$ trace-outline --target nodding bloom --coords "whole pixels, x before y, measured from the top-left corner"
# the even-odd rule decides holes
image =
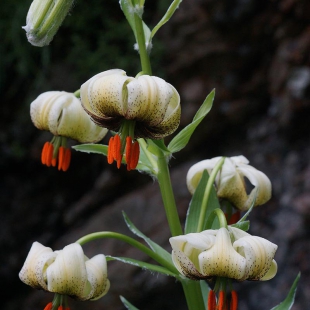
[[[47,305],[44,310],[59,309],[69,310],[67,296],[75,298],[82,301],[89,300],[97,300],[106,294],[111,284],[107,278],[107,265],[105,256],[102,254],[97,255],[90,259],[85,256],[81,246],[76,243],[71,244],[58,251],[54,251],[50,248],[44,246],[38,242],[34,242],[29,252],[25,262],[19,274],[20,280],[34,288],[43,290],[55,293],[54,300]]]
[[[74,1],[75,0],[56,0],[52,1],[48,0],[34,0],[31,5],[28,12],[26,20],[26,24],[23,28],[26,32],[28,40],[32,45],[41,47],[49,44],[58,30],[69,11]]]
[[[49,91],[38,96],[37,99],[32,102],[30,108],[30,113],[32,121],[38,129],[50,131],[54,136],[51,142],[46,142],[44,145],[41,156],[42,163],[48,166],[56,166],[58,160],[58,170],[66,171],[69,166],[71,158],[71,150],[67,146],[67,138],[71,138],[81,143],[92,142],[98,142],[105,136],[108,130],[95,125],[84,110],[79,99],[75,97],[72,93],[68,93],[63,91]]]
[[[250,207],[255,197],[255,206],[265,204],[271,197],[271,189],[272,191],[271,183],[268,177],[262,172],[249,165],[249,162],[243,155],[227,158],[226,158],[224,163],[215,180],[216,189],[218,197],[225,199],[232,203],[235,207],[241,211],[248,210]],[[203,160],[192,166],[189,170],[187,176],[187,186],[190,192],[193,194],[198,185],[204,170],[208,170],[209,175],[217,163],[222,157],[216,157],[209,160]],[[248,192],[245,178],[254,186],[248,195]]]
[[[85,110],[96,124],[107,128],[118,133],[109,141],[107,161],[111,163],[115,160],[119,169],[124,155],[128,170],[135,169],[138,163],[139,157],[139,145],[137,141],[138,138],[160,139],[169,135],[175,131],[179,124],[181,111],[179,94],[173,86],[162,79],[154,76],[142,75],[136,78],[132,77],[128,77],[124,71],[119,69],[112,69],[98,74],[93,77],[82,85],[80,91],[82,104]]]
[[[192,233],[170,238],[170,243],[172,247],[172,259],[175,266],[181,274],[193,280],[212,279],[216,281],[216,286],[220,294],[218,299],[224,305],[218,308],[223,310],[226,303],[226,292],[227,280],[234,279],[239,281],[250,280],[268,280],[274,277],[277,271],[277,265],[274,258],[278,246],[263,238],[251,235],[237,228],[228,226],[228,229],[222,228],[215,230],[206,230],[199,233]],[[210,304],[209,310],[215,310],[216,308],[211,306],[215,303],[215,298],[212,294],[208,296]],[[231,304],[236,305],[231,309],[236,309],[237,299],[235,291],[232,290],[232,299]]]

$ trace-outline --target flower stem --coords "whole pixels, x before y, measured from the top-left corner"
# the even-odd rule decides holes
[[[218,172],[221,168],[225,160],[225,157],[222,157],[217,163],[211,173],[205,190],[201,205],[200,215],[199,216],[199,220],[197,228],[197,232],[201,232],[203,230],[204,222],[206,214],[208,203],[212,187],[216,176]]]
[[[176,271],[175,267],[164,259],[158,254],[153,251],[138,241],[132,238],[122,234],[108,231],[104,231],[100,232],[97,232],[86,235],[76,241],[77,244],[78,242],[81,246],[85,244],[94,240],[106,238],[111,238],[121,240],[129,244],[143,252],[153,259],[157,262],[164,267],[165,267],[170,271],[174,273],[176,273]]]
[[[165,209],[168,222],[172,236],[177,236],[183,233],[176,205],[172,187],[170,177],[170,175],[166,159],[162,151],[158,149],[158,170],[157,179],[159,184],[162,197]]]
[[[213,210],[208,218],[206,225],[207,227],[211,227],[214,220],[217,215],[218,221],[219,219],[219,224],[220,228],[226,228],[227,230],[227,221],[224,213],[221,209],[217,208],[218,209]]]
[[[146,49],[145,35],[143,27],[142,15],[141,18],[135,11],[134,18],[136,30],[136,35],[140,58],[141,63],[141,67],[144,74],[152,75],[152,71],[148,53]],[[140,7],[141,11],[144,8],[140,6],[140,2],[139,4],[135,4]]]
[[[181,280],[181,282],[188,307],[189,310],[205,310],[205,307],[201,292],[201,289],[199,281],[195,281],[186,279],[187,280]]]

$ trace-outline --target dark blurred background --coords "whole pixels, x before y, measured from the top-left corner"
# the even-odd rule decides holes
[[[179,211],[183,222],[190,199],[185,182],[186,171],[196,161],[217,156],[245,155],[251,164],[268,175],[273,185],[273,198],[265,205],[257,208],[252,212],[250,233],[264,237],[279,245],[277,253],[278,275],[266,283],[254,282],[238,283],[234,286],[240,297],[240,309],[262,310],[271,308],[284,299],[298,272],[302,273],[293,310],[308,309],[310,302],[310,230],[310,146],[309,142],[310,94],[310,0],[280,0],[276,1],[244,0],[184,0],[170,22],[160,29],[153,42],[154,48],[151,55],[153,74],[164,78],[179,90],[182,102],[181,128],[188,124],[208,93],[216,87],[216,96],[213,109],[201,125],[185,150],[175,155],[170,164]],[[102,230],[110,230],[127,233],[121,214],[122,209],[143,232],[169,250],[169,233],[157,184],[148,176],[107,165],[105,157],[74,152],[70,169],[65,173],[40,165],[40,153],[44,142],[51,139],[50,133],[39,131],[32,125],[29,114],[29,104],[42,92],[50,90],[76,91],[84,82],[95,74],[111,68],[122,68],[132,77],[140,71],[139,57],[133,49],[134,39],[116,0],[95,1],[77,1],[50,46],[41,48],[30,46],[22,29],[31,1],[12,0],[1,3],[0,85],[2,96],[0,129],[1,165],[1,216],[0,289],[1,309],[24,309],[41,310],[53,298],[52,294],[33,290],[19,280],[18,273],[33,242],[38,241],[55,249],[60,249],[87,233]],[[109,294],[96,302],[71,302],[72,309],[124,309],[118,295],[123,295],[140,309],[186,309],[180,286],[174,280],[116,262],[111,262],[108,267],[111,286]],[[105,240],[87,245],[84,250],[89,257],[101,253],[147,260],[142,254],[117,241]],[[152,27],[158,22],[170,1],[147,1],[144,20]]]

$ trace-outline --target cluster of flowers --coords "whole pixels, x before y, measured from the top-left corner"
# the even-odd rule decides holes
[[[139,160],[139,149],[138,138],[160,139],[174,132],[179,124],[181,111],[179,94],[174,87],[160,78],[153,76],[143,75],[136,78],[126,76],[125,71],[118,69],[112,69],[96,75],[82,85],[79,93],[80,99],[71,93],[56,91],[52,91],[41,94],[36,100],[31,103],[31,118],[34,124],[38,129],[50,131],[54,135],[51,142],[46,142],[43,148],[41,159],[42,163],[48,166],[56,166],[58,160],[58,169],[66,172],[70,163],[70,151],[67,147],[67,138],[71,138],[83,143],[98,142],[107,134],[108,129],[117,133],[109,140],[108,155],[108,163],[116,162],[119,169],[123,160],[127,164],[128,171],[135,169]]]

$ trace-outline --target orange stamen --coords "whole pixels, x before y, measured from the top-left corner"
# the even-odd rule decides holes
[[[41,157],[41,163],[45,165],[46,164],[47,152],[50,143],[49,142],[45,142],[45,143],[42,150]]]
[[[210,290],[208,296],[208,308],[206,309],[211,310],[216,310],[216,298],[215,294],[213,290]]]
[[[224,291],[220,291],[219,294],[218,310],[224,310],[225,308],[225,296]]]
[[[117,162],[117,168],[119,169],[121,165],[122,158],[121,147],[121,140],[118,134],[117,133],[114,137],[113,144],[113,156],[114,158]]]
[[[64,147],[60,146],[58,150],[58,170],[61,170],[62,166],[62,164],[64,157],[65,150]]]
[[[64,172],[68,170],[71,160],[71,150],[68,148],[67,147],[64,151],[64,155],[63,160],[61,166],[61,168]]]
[[[139,144],[136,140],[133,145],[132,155],[131,159],[131,163],[130,165],[131,169],[135,169],[137,166],[139,160],[140,150]]]
[[[52,164],[53,156],[53,153],[54,149],[53,144],[49,143],[47,151],[46,160],[46,164],[49,168]]]
[[[230,310],[237,310],[238,304],[238,299],[237,292],[233,290],[232,292],[231,290],[231,297]]]
[[[240,215],[241,217],[240,211],[236,211],[238,212],[233,213],[230,218],[228,222],[228,225],[231,225],[237,223],[240,219]]]
[[[130,171],[131,169],[130,165],[131,161],[132,153],[132,140],[130,136],[129,136],[127,137],[126,138],[126,152],[125,157],[126,155],[127,170]]]
[[[48,303],[44,309],[45,310],[51,310],[53,306],[52,302],[51,302],[49,303]]]
[[[111,137],[109,141],[108,148],[107,160],[109,164],[112,164],[114,160],[113,154],[114,146],[114,137]]]

